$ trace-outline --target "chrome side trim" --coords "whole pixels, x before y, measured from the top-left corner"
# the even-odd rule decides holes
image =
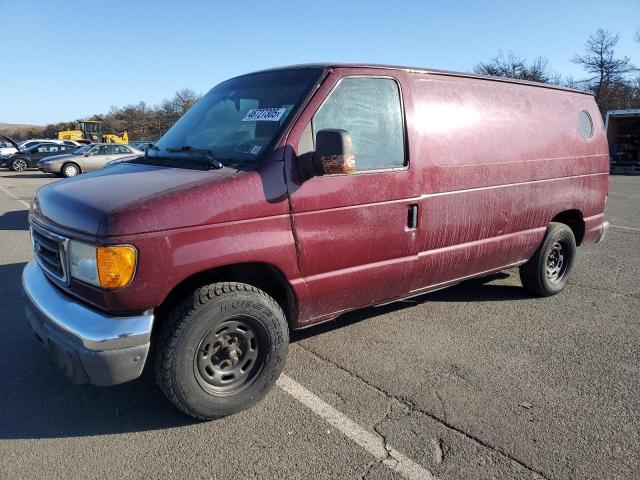
[[[602,228],[598,237],[595,241],[595,243],[599,243],[603,241],[606,237],[610,226],[609,222],[605,220],[604,222],[603,220]]]
[[[154,317],[153,313],[133,316],[119,317],[106,314],[88,307],[66,295],[53,285],[45,276],[39,265],[32,261],[25,266],[22,276],[23,288],[28,300],[42,317],[48,322],[76,338],[89,350],[98,351],[119,349],[147,344],[150,340]]]
[[[419,198],[424,199],[439,196],[472,192],[510,187],[548,182],[591,177],[604,175],[609,176],[609,172],[597,172],[593,173],[583,174],[578,175],[568,176],[526,181],[479,187],[464,189],[422,194]]]

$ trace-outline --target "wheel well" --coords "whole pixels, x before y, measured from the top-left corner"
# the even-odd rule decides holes
[[[273,298],[283,310],[291,326],[297,320],[297,301],[292,288],[284,275],[277,267],[266,263],[252,262],[223,266],[197,273],[185,279],[170,292],[157,310],[160,315],[168,310],[182,297],[188,294],[198,287],[212,283],[228,281],[245,283],[261,289]]]
[[[573,210],[567,210],[556,215],[551,221],[554,222],[562,223],[570,227],[576,240],[576,245],[581,245],[585,231],[585,226],[582,214],[579,210]]]
[[[73,161],[68,161],[64,162],[61,168],[61,172],[63,170],[66,165],[72,164],[76,166],[78,168],[79,172],[82,172],[82,170],[79,164]]]

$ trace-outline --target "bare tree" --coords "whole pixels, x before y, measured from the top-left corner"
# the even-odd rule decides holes
[[[616,58],[614,49],[620,38],[620,34],[615,34],[603,29],[598,29],[594,34],[590,35],[585,45],[586,52],[582,55],[575,55],[572,62],[583,66],[584,70],[593,76],[582,81],[594,91],[596,101],[600,101],[602,96],[612,83],[623,81],[628,74],[636,70],[634,66],[630,63],[630,57]]]
[[[487,62],[482,62],[476,65],[473,69],[475,73],[487,75],[548,83],[560,83],[560,77],[549,69],[548,64],[548,60],[542,57],[537,57],[532,63],[528,64],[526,59],[511,52],[505,56],[501,50],[498,55],[492,58]]]

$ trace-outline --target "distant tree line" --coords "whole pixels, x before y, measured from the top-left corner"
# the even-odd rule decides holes
[[[640,69],[633,65],[629,57],[616,56],[615,48],[621,36],[600,28],[586,40],[584,53],[575,55],[571,61],[582,66],[586,74],[584,79],[564,78],[550,69],[547,58],[539,57],[530,62],[524,58],[511,52],[505,55],[501,52],[486,62],[478,63],[473,69],[474,73],[541,82],[585,90],[592,92],[602,113],[614,109],[640,108]],[[127,130],[130,140],[153,140],[158,138],[199,99],[200,95],[189,89],[183,89],[156,105],[150,106],[143,102],[122,107],[112,107],[108,113],[94,115],[86,119],[103,121],[103,133],[119,133]],[[50,124],[43,128],[20,129],[16,130],[2,129],[0,133],[19,139],[42,137],[47,138],[56,138],[59,131],[73,129],[78,121]],[[640,28],[635,32],[634,40],[640,44]]]
[[[103,133],[120,133],[127,130],[130,140],[156,140],[165,133],[173,123],[191,108],[201,95],[197,94],[192,89],[184,89],[175,93],[173,97],[164,100],[157,105],[151,106],[142,101],[136,105],[129,105],[122,107],[112,107],[107,114],[95,114],[84,120],[102,121]],[[59,131],[76,129],[77,121],[49,124],[42,128],[19,129],[14,131],[7,129],[0,132],[17,140],[32,138],[57,138]]]
[[[547,83],[585,90],[593,93],[602,114],[609,110],[618,109],[640,108],[640,69],[633,65],[629,57],[618,57],[615,52],[615,48],[620,39],[620,35],[599,28],[594,34],[590,35],[585,45],[585,52],[574,56],[570,61],[582,66],[586,74],[586,78],[577,80],[571,77],[563,79],[561,75],[550,70],[547,59],[539,57],[530,62],[511,52],[505,55],[501,52],[488,61],[477,64],[473,69],[474,73]],[[634,40],[640,44],[640,28],[635,33]]]

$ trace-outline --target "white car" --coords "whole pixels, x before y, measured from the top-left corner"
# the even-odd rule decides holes
[[[44,142],[49,143],[55,143],[59,144],[70,145],[78,147],[82,146],[82,144],[76,141],[70,140],[45,139],[44,139],[30,139],[19,143],[20,150],[25,150],[30,147]]]
[[[0,156],[10,155],[17,152],[21,148],[19,148],[18,144],[9,137],[0,134]]]

